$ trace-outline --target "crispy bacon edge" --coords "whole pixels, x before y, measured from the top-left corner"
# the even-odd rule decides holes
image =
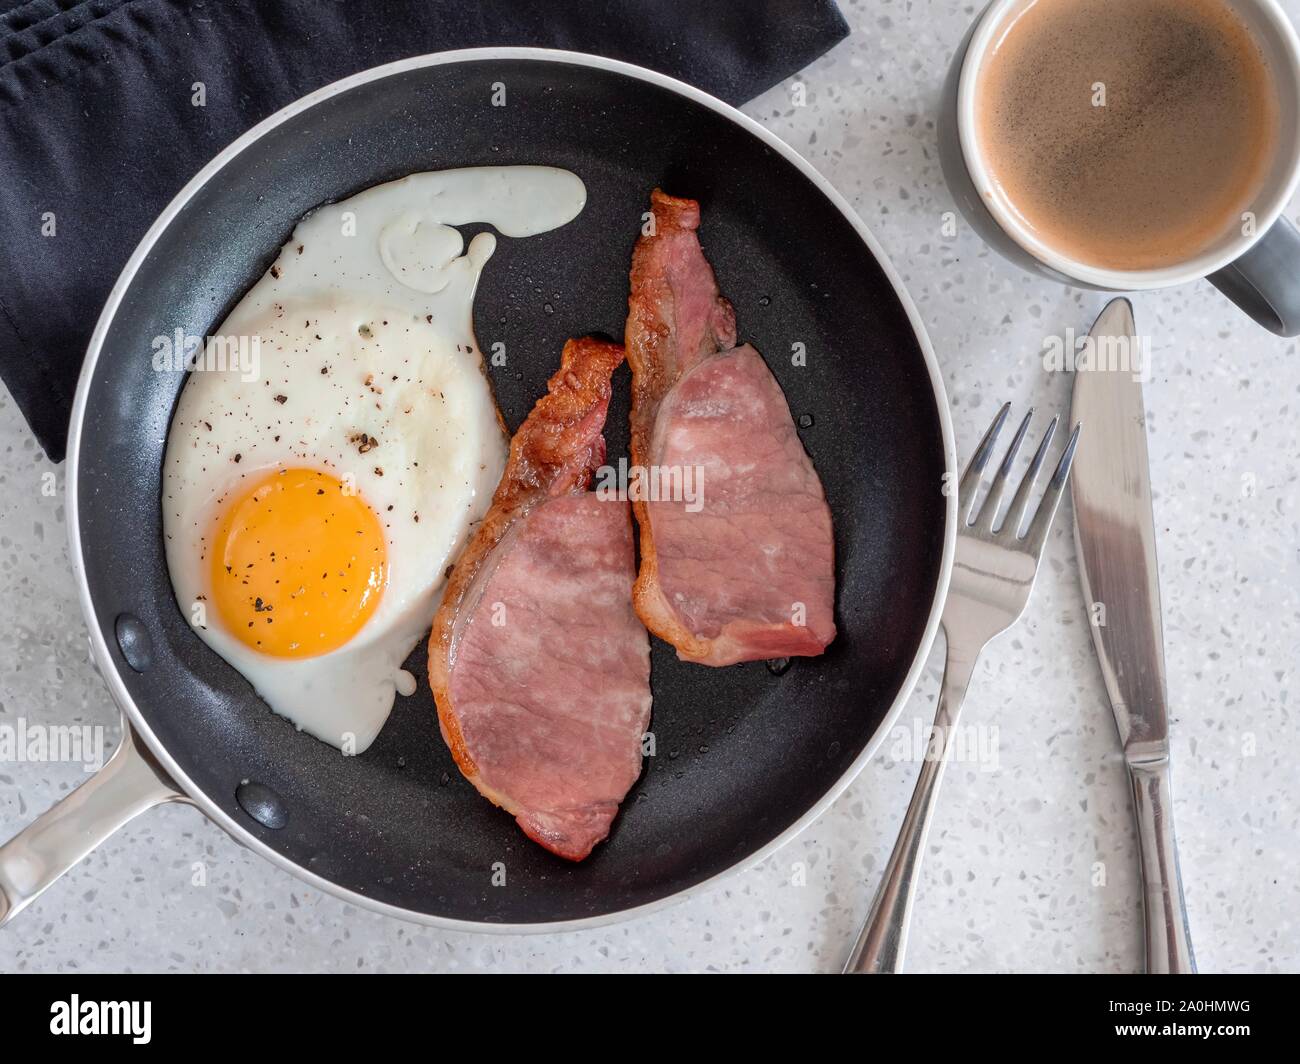
[[[450,685],[460,611],[473,606],[473,591],[493,551],[513,526],[533,505],[546,499],[585,491],[605,457],[604,426],[612,389],[611,376],[624,359],[623,346],[594,338],[578,338],[566,342],[558,371],[549,379],[547,393],[539,399],[511,441],[506,466],[487,513],[455,563],[433,622],[429,645],[429,677],[435,700],[441,732],[461,772],[489,800],[513,813],[507,798],[484,784],[467,749],[451,703]]]

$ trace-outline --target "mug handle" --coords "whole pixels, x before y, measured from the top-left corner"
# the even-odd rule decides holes
[[[166,802],[190,800],[171,780],[146,747],[138,741],[124,718],[121,745],[100,771],[0,847],[0,928],[7,924],[59,878],[120,827],[147,809]]]
[[[1282,217],[1245,253],[1226,267],[1208,276],[1208,280],[1222,293],[1263,327],[1280,336],[1289,337],[1300,335],[1300,233],[1287,217]]]

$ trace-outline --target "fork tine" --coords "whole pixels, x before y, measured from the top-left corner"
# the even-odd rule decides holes
[[[1010,530],[1014,536],[1019,537],[1021,528],[1024,523],[1032,491],[1057,427],[1059,418],[1054,416],[1047,427],[1044,435],[1018,488],[1003,524],[1003,530]]]
[[[1037,512],[1026,535],[1027,547],[1036,556],[1040,553],[1050,529],[1070,473],[1081,430],[1081,424],[1076,424],[1045,492]]]
[[[958,486],[958,501],[963,523],[970,524],[974,519],[974,503],[984,471],[987,467],[999,434],[1010,412],[1011,405],[1008,401],[1002,407],[982,439],[964,473]]]
[[[1007,479],[1033,416],[1034,410],[1030,408],[1016,431],[1003,460],[994,479],[991,483],[979,516],[979,523],[991,531],[1004,497],[1007,485]]]

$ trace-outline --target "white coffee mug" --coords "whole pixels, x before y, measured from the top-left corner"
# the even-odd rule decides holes
[[[964,216],[993,248],[1018,264],[1068,284],[1110,291],[1135,291],[1170,287],[1205,277],[1265,328],[1284,336],[1300,335],[1300,233],[1282,213],[1300,185],[1300,38],[1275,0],[1221,0],[1240,16],[1262,48],[1279,94],[1279,129],[1273,163],[1244,223],[1204,250],[1173,266],[1140,270],[1110,270],[1075,261],[1037,238],[997,194],[981,148],[976,119],[977,78],[993,43],[1009,22],[1031,4],[1053,0],[993,0],[977,19],[956,52],[945,84],[940,123],[940,156],[946,180]]]

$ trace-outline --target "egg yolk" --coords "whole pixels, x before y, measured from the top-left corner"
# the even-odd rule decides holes
[[[304,467],[271,471],[230,501],[222,514],[213,545],[211,568],[212,600],[224,628],[252,649],[275,657],[300,658],[326,653],[347,643],[373,615],[387,582],[386,543],[379,517],[355,491],[331,475]]]

